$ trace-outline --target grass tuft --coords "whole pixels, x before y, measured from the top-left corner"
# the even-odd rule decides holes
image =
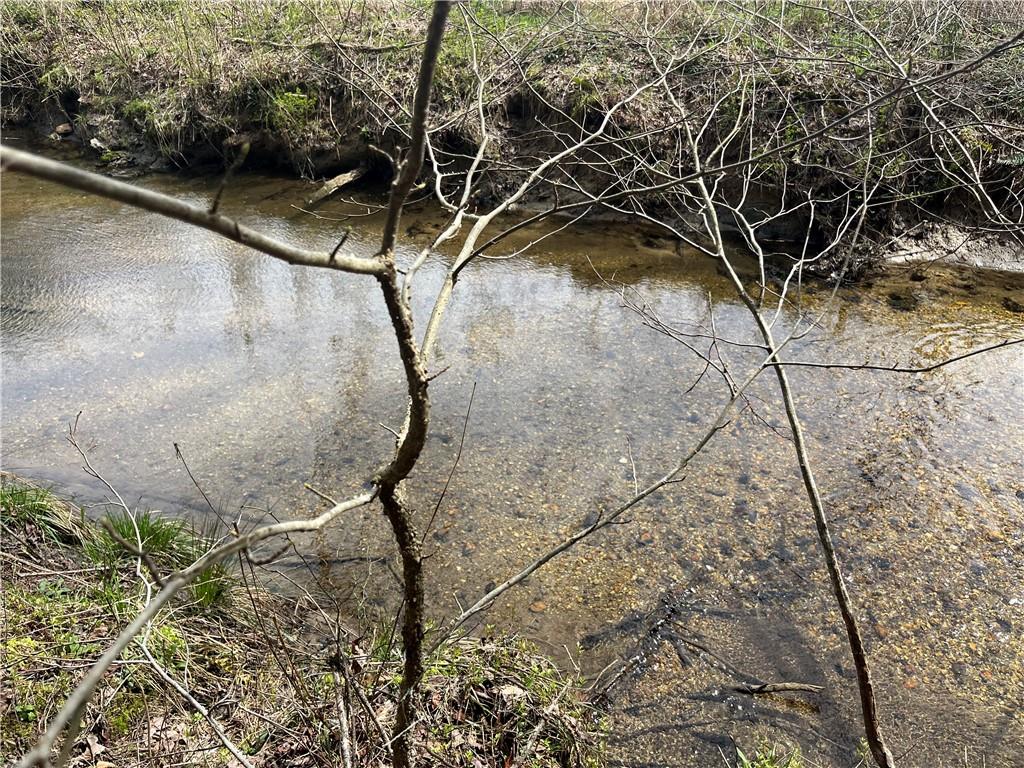
[[[788,750],[778,745],[773,745],[769,747],[759,747],[752,757],[748,758],[740,749],[736,749],[736,768],[804,768],[804,762],[799,749]]]
[[[14,478],[3,473],[0,477],[0,524],[6,527],[15,526],[26,528],[29,535],[38,534],[53,542],[69,544],[81,542],[89,536],[79,509],[60,499],[48,490]]]
[[[135,559],[135,555],[120,543],[119,539],[145,552],[157,566],[173,571],[182,569],[190,565],[210,548],[212,537],[206,535],[183,520],[166,516],[157,510],[141,510],[130,514],[120,511],[107,515],[105,520],[117,536],[113,536],[105,527],[97,532],[95,536],[85,543],[84,554],[97,565],[115,567]],[[219,575],[212,570],[205,580],[208,587],[216,577],[226,576],[226,571],[221,567]]]

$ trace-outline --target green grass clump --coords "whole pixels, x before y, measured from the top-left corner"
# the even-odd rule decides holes
[[[167,517],[154,510],[142,510],[130,514],[122,510],[106,516],[105,520],[117,537],[105,529],[98,532],[94,540],[86,543],[85,554],[98,565],[113,566],[135,559],[135,555],[124,547],[117,539],[122,540],[146,553],[156,564],[176,571],[191,564],[203,551],[203,543],[198,535],[183,520]]]
[[[198,608],[208,608],[223,601],[227,596],[232,583],[229,572],[223,564],[217,564],[202,571],[190,585],[190,591],[194,602]]]
[[[749,758],[739,749],[736,750],[736,768],[804,768],[804,763],[799,749],[787,750],[776,745],[769,747],[759,747],[753,756]]]
[[[46,489],[15,480],[5,475],[0,478],[0,523],[25,527],[38,531],[42,536],[54,542],[70,544],[82,542],[88,535],[79,511]]]
[[[83,552],[91,561],[112,573],[112,577],[101,581],[98,588],[112,604],[117,602],[122,586],[121,573],[127,564],[134,563],[136,555],[124,546],[119,539],[127,543],[135,550],[142,550],[162,572],[178,571],[190,566],[211,548],[216,537],[216,529],[199,530],[180,519],[170,518],[155,510],[142,510],[131,514],[121,511],[108,515],[105,520],[116,536],[104,527],[98,530],[84,545]],[[220,562],[202,570],[187,588],[194,608],[207,609],[223,602],[229,594],[233,581],[229,568]]]
[[[267,119],[270,127],[283,133],[293,133],[301,131],[312,119],[317,101],[316,96],[297,91],[285,91],[274,94],[270,102]]]

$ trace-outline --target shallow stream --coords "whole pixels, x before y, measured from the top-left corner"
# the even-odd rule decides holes
[[[94,462],[126,497],[170,513],[211,516],[176,455],[176,444],[220,513],[247,520],[304,515],[318,507],[305,482],[341,498],[361,486],[388,453],[406,407],[395,345],[374,279],[287,266],[204,231],[37,181],[4,174],[2,199],[3,467],[97,503],[104,491],[84,474],[64,435],[77,414]],[[709,301],[718,334],[744,343],[755,340],[749,317],[712,261],[620,224],[597,224],[559,232],[516,259],[482,261],[463,274],[440,341],[428,448],[409,486],[424,522],[431,515],[459,448],[471,392],[475,390],[461,457],[428,539],[432,611],[448,617],[603,508],[630,494],[668,469],[708,427],[726,397],[721,380],[680,343],[650,330],[621,301],[623,288],[681,329],[709,328]],[[594,674],[619,658],[643,657],[612,691],[613,750],[623,765],[719,765],[735,744],[797,742],[818,765],[856,765],[859,728],[854,676],[772,379],[764,375],[752,391],[748,410],[720,433],[685,476],[616,525],[556,561],[494,607],[486,621],[525,632],[561,659]],[[794,368],[797,397],[852,589],[859,603],[881,697],[882,720],[904,765],[1011,766],[1024,750],[1024,346],[1014,346],[919,375]],[[788,350],[792,359],[925,365],[979,346],[1024,335],[1024,316],[1012,310],[1024,293],[1024,277],[919,264],[900,267],[829,299],[824,289],[806,289],[802,308],[822,313],[818,327]],[[310,544],[319,573],[352,595],[353,612],[393,607],[392,549],[380,510],[367,507]],[[296,210],[311,188],[298,182],[249,175],[230,189],[220,209],[277,236],[325,248],[334,244],[341,224]],[[720,662],[761,680],[823,684],[822,693],[752,698],[729,690],[737,680]],[[163,177],[141,183],[197,203],[210,200],[217,182]],[[449,255],[438,254],[419,280],[415,305],[421,329]],[[406,215],[406,261],[443,220],[427,209]],[[380,219],[351,219],[353,247],[371,253]],[[758,361],[748,347],[722,345],[737,379]],[[296,579],[311,578],[298,561],[279,564]],[[328,202],[319,213],[338,217],[343,206]],[[797,317],[789,306],[779,325]]]

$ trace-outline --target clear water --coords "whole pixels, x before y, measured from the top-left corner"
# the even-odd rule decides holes
[[[305,482],[339,497],[358,489],[388,453],[405,409],[401,371],[377,286],[372,279],[287,266],[200,230],[36,181],[4,174],[2,202],[2,468],[53,484],[87,504],[102,501],[104,490],[84,474],[64,435],[80,412],[80,435],[107,479],[139,504],[197,518],[211,514],[175,455],[175,443],[221,514],[245,520],[304,515],[318,507]],[[423,523],[430,516],[457,452],[473,384],[476,390],[462,457],[429,536],[430,605],[438,618],[449,616],[582,522],[593,510],[631,495],[634,463],[641,483],[660,475],[700,436],[724,400],[720,379],[699,377],[704,364],[678,343],[651,331],[621,305],[621,284],[642,296],[669,322],[707,324],[709,296],[720,335],[754,341],[748,316],[713,263],[622,225],[599,224],[555,234],[526,256],[478,263],[461,280],[440,341],[431,438],[408,488]],[[568,663],[567,653],[591,673],[642,648],[646,660],[614,690],[612,749],[625,765],[722,764],[719,752],[761,741],[799,743],[819,764],[854,765],[859,731],[855,681],[771,378],[754,387],[751,409],[723,430],[686,476],[617,525],[559,559],[497,605],[486,621],[525,632]],[[1016,346],[922,375],[800,369],[792,375],[852,590],[858,598],[892,745],[907,765],[962,765],[1012,766],[1024,749],[1024,423],[1024,347]],[[930,267],[894,270],[829,302],[812,289],[804,306],[824,312],[819,329],[789,350],[794,359],[923,364],[997,340],[1024,336],[1024,317],[1003,305],[1024,293],[1021,276]],[[360,510],[308,545],[318,578],[349,596],[353,613],[394,606],[393,551],[379,509]],[[253,176],[239,180],[221,208],[280,237],[328,248],[341,225],[296,211],[310,189],[300,183]],[[683,668],[674,649],[647,632],[668,605],[679,632],[761,680],[822,683],[823,693],[753,700],[727,689],[735,681],[695,653]],[[158,177],[142,183],[196,202],[210,199],[215,183]],[[421,328],[448,256],[440,253],[420,278],[415,305]],[[405,216],[409,248],[421,243],[442,218],[428,209]],[[379,220],[351,219],[355,247],[372,251]],[[737,377],[758,359],[742,346],[724,348]],[[313,579],[294,558],[278,565],[295,579]],[[337,217],[342,206],[328,203],[321,213]],[[918,299],[911,312],[893,295]]]

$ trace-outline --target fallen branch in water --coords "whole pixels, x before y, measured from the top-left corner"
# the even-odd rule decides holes
[[[366,167],[357,167],[355,169],[345,172],[334,177],[322,185],[323,186],[306,201],[307,208],[314,208],[342,188],[347,185],[361,178],[366,172]]]
[[[1024,338],[1006,340],[970,351],[943,360],[932,365],[919,367],[908,367],[896,365],[890,366],[865,363],[861,364],[843,363],[818,363],[810,361],[769,361],[765,363],[766,367],[799,367],[856,370],[869,370],[909,374],[930,372],[962,360],[981,354],[1018,344],[1024,343]]]
[[[774,683],[751,684],[736,686],[732,687],[735,691],[751,695],[771,694],[775,693],[798,692],[803,692],[816,693],[823,690],[825,686],[804,683],[784,682]]]

